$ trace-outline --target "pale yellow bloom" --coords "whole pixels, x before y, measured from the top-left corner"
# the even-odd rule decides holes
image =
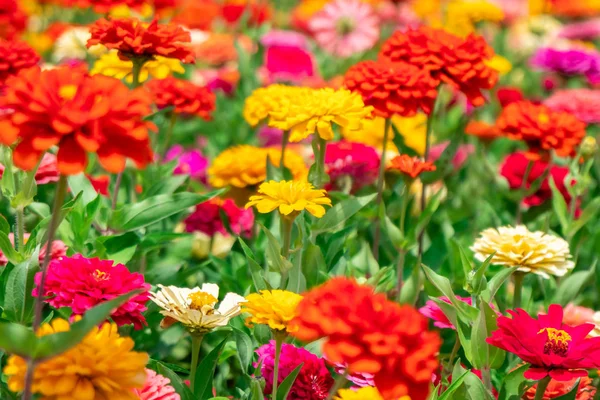
[[[302,181],[270,181],[261,184],[258,190],[258,194],[250,197],[250,201],[246,204],[246,208],[255,206],[260,213],[269,213],[276,209],[283,215],[295,215],[305,209],[314,216],[320,219],[325,213],[324,205],[331,206],[331,200],[326,195],[326,190],[315,189],[312,184]]]
[[[88,49],[86,44],[91,35],[88,27],[71,27],[61,34],[55,41],[52,55],[52,59],[56,62],[64,60],[80,59],[82,60],[86,59],[88,55],[98,56],[102,54],[107,50],[103,45],[95,45]]]
[[[255,324],[262,324],[267,325],[273,330],[281,332],[292,332],[289,323],[296,315],[296,310],[298,305],[303,298],[301,295],[285,290],[261,290],[260,293],[252,293],[246,297],[246,301],[243,305],[242,312],[251,315],[246,319],[246,323],[250,325]]]
[[[574,269],[574,262],[570,260],[571,256],[568,242],[559,237],[539,231],[531,232],[523,224],[515,227],[509,226],[485,229],[471,248],[478,260],[483,261],[495,252],[491,264],[504,265],[509,267],[518,266],[518,271],[536,274],[548,279],[550,275],[563,276],[570,270]]]
[[[133,78],[132,74],[133,62],[126,60],[121,60],[118,56],[117,51],[110,51],[99,58],[95,63],[90,73],[93,75],[100,74],[120,79],[126,78],[127,82],[132,82]],[[145,63],[140,73],[140,82],[144,82],[151,76],[157,79],[163,79],[174,73],[184,73],[185,70],[180,61],[176,59],[156,56],[154,60],[149,61]]]
[[[192,255],[198,259],[204,259],[212,255],[219,258],[225,257],[231,250],[238,237],[227,234],[223,234],[217,231],[212,237],[202,232],[195,232],[193,236],[192,249]]]

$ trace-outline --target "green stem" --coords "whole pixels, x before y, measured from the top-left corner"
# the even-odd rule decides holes
[[[16,216],[17,238],[17,251],[22,254],[24,247],[24,238],[25,234],[24,223],[24,210],[23,206],[19,205],[16,209]]]
[[[142,59],[135,59],[135,57],[132,61],[133,66],[132,67],[132,88],[136,88],[140,86],[141,82],[140,81],[140,75],[144,64],[145,64],[146,60]]]
[[[326,140],[320,137],[318,138],[319,148],[318,171],[319,171],[318,184],[318,188],[322,188],[325,182],[325,165],[326,145]]]
[[[523,272],[517,271],[513,274],[514,280],[514,286],[513,305],[513,309],[521,308],[522,290],[523,282],[525,274]]]
[[[434,108],[431,114],[427,116],[426,129],[426,140],[425,145],[424,160],[427,161],[429,157],[430,145],[431,139],[431,135],[433,128],[433,123],[435,112],[437,108],[438,103],[439,95],[438,95],[434,104]],[[418,252],[419,264],[422,258],[424,242],[424,237],[426,226],[418,233]],[[427,184],[421,180],[422,187],[421,191],[420,208],[422,213],[425,210],[427,201],[426,198],[426,192]]]
[[[402,237],[404,237],[405,229],[405,222],[407,210],[409,192],[408,187],[409,187],[409,183],[405,181],[403,193],[400,197],[400,218],[399,229]],[[404,248],[400,248],[398,257],[397,266],[397,298],[398,302],[400,302],[403,283],[404,265],[406,252]]]
[[[346,371],[342,374],[338,375],[335,380],[334,384],[331,389],[327,398],[327,400],[332,400],[333,398],[342,387],[346,384],[348,372],[346,368]]]
[[[379,250],[379,246],[381,231],[379,216],[379,207],[382,201],[385,176],[386,161],[385,159],[387,150],[387,146],[389,138],[389,132],[391,129],[391,119],[387,118],[385,121],[384,130],[382,150],[378,175],[377,186],[376,209],[377,213],[375,219],[375,229],[372,247],[372,252],[375,260],[378,260]]]
[[[492,384],[491,377],[490,367],[487,365],[481,369],[483,383],[489,393],[493,393],[493,388]]]
[[[167,151],[169,147],[169,144],[173,135],[174,129],[176,122],[177,118],[177,114],[173,110],[171,113],[169,125],[168,129],[166,133],[163,145],[163,149],[162,153],[163,157],[165,156]]]
[[[537,386],[536,392],[534,400],[542,400],[544,396],[547,387],[550,382],[551,378],[550,376],[547,376],[542,379],[538,381]]]
[[[118,173],[117,177],[113,194],[112,193],[111,208],[113,210],[115,210],[117,205],[118,195],[123,176],[123,171],[122,171]]]
[[[280,162],[279,166],[282,172],[282,175],[285,170],[285,154],[287,146],[289,143],[290,132],[288,131],[284,131],[283,134],[282,138],[281,153]]]
[[[285,336],[279,333],[274,332],[275,344],[275,356],[274,365],[273,386],[271,399],[276,400],[277,398],[278,383],[279,373],[279,366],[282,346]]]
[[[293,226],[294,218],[290,218],[290,216],[283,216],[282,214],[281,218],[282,236],[283,241],[282,252],[282,257],[288,258],[289,256],[291,245],[292,230]]]
[[[526,185],[534,165],[534,161],[530,160],[527,165],[519,191],[522,193],[522,197],[517,205],[516,222],[517,225],[521,224],[522,220],[522,209],[521,204],[523,200],[526,196],[526,192],[527,188]]]
[[[194,392],[195,386],[196,371],[198,366],[200,352],[203,339],[203,335],[191,335],[192,345],[192,357],[190,373],[190,387],[193,393]]]

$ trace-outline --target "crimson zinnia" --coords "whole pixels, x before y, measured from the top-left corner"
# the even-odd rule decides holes
[[[40,57],[33,48],[30,47],[27,43],[20,41],[6,41],[0,39],[0,85],[2,85],[9,76],[17,74],[20,70],[34,66],[39,62]]]
[[[524,375],[526,379],[540,380],[548,376],[558,381],[566,381],[579,377],[587,377],[587,370],[600,368],[600,337],[588,337],[589,333],[594,329],[594,325],[588,323],[576,326],[563,324],[563,308],[559,305],[550,305],[547,315],[541,313],[536,320],[522,309],[508,310],[512,318],[502,316],[498,317],[498,330],[492,332],[492,336],[487,339],[488,343],[512,353],[531,365]]]
[[[172,77],[163,79],[150,81],[148,87],[152,93],[155,103],[159,109],[165,108],[170,106],[174,106],[174,112],[178,114],[195,115],[209,121],[215,108],[216,96],[207,88],[202,86],[198,86],[189,81]]]
[[[414,65],[420,69],[429,71],[433,78],[447,84],[464,93],[474,106],[481,106],[485,101],[481,90],[490,89],[495,85],[498,79],[498,73],[486,64],[494,55],[493,49],[488,45],[482,37],[472,34],[463,39],[444,30],[422,26],[415,29],[410,29],[405,32],[397,32],[388,39],[383,45],[379,55],[380,59],[392,62],[404,62]]]
[[[0,38],[11,39],[17,36],[24,31],[27,25],[27,16],[20,6],[17,0],[0,0]]]
[[[122,171],[125,166],[126,158],[131,158],[140,168],[152,160],[152,153],[149,146],[148,129],[152,127],[151,123],[143,121],[143,117],[151,113],[151,101],[142,89],[130,90],[119,80],[100,75],[90,76],[81,68],[62,67],[43,71],[38,68],[30,68],[8,79],[5,96],[0,99],[0,105],[11,110],[0,122],[0,144],[11,145],[17,143],[13,154],[15,166],[25,170],[33,169],[43,154],[54,146],[58,146],[57,160],[59,173],[66,175],[76,174],[85,171],[88,152],[97,153],[101,165],[108,171],[114,173]]]

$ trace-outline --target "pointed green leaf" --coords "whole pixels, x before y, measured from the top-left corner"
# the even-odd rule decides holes
[[[229,340],[229,336],[227,336],[205,357],[201,361],[197,368],[195,378],[195,383],[193,391],[197,399],[204,400],[209,399],[212,395],[212,384],[215,371],[220,354],[226,344]]]
[[[361,197],[352,197],[337,204],[330,208],[322,218],[317,221],[312,231],[315,235],[325,232],[338,230],[342,227],[346,221],[368,204],[375,199],[376,193]]]
[[[284,379],[278,387],[277,398],[276,400],[286,400],[287,396],[304,364],[305,363],[301,363]]]

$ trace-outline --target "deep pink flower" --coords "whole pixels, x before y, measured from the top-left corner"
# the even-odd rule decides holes
[[[192,179],[206,183],[206,171],[209,165],[209,160],[204,156],[200,150],[192,149],[187,150],[183,148],[183,146],[177,144],[171,147],[166,153],[164,158],[164,162],[168,162],[177,159],[178,163],[174,171],[175,174],[188,174]]]
[[[555,72],[566,76],[585,75],[591,83],[596,83],[600,82],[600,53],[594,50],[582,49],[571,49],[565,50],[545,47],[539,49],[534,55],[531,60],[532,65],[542,70]]]
[[[217,232],[227,236],[228,232],[221,218],[221,211],[227,216],[229,226],[234,233],[238,235],[251,236],[252,230],[254,223],[254,215],[252,209],[246,209],[238,207],[232,199],[226,199],[214,198],[196,206],[195,211],[184,220],[184,223],[186,232],[202,232],[209,236],[213,236]]]
[[[59,240],[55,239],[52,244],[51,251],[51,260],[54,260],[66,256],[67,247],[64,242]],[[38,259],[41,265],[46,255],[47,244],[40,248],[39,256]],[[0,250],[0,266],[5,266],[8,262],[8,260],[4,254]],[[8,235],[10,242],[14,245],[14,233],[9,233]],[[25,233],[24,237],[26,243],[29,237],[30,237],[30,233]]]
[[[309,50],[307,40],[302,34],[291,31],[272,30],[261,38],[261,43],[265,46],[264,65],[268,81],[273,82],[279,81],[298,82],[308,77],[313,77],[315,74],[315,61],[313,55]]]
[[[115,264],[110,260],[101,260],[97,258],[87,258],[79,254],[69,257],[63,257],[49,263],[43,296],[46,302],[55,308],[70,307],[74,316],[83,314],[90,309],[99,304],[135,290],[141,289],[145,291],[133,297],[114,311],[110,316],[118,326],[132,324],[137,329],[141,329],[147,323],[142,313],[147,309],[145,305],[149,298],[150,285],[144,282],[144,276],[139,273],[131,273],[124,264]],[[38,297],[38,288],[41,278],[41,271],[35,275],[34,281],[36,285],[32,293],[33,297]]]
[[[442,329],[447,328],[451,329],[455,329],[455,328],[438,305],[432,300],[428,300],[425,305],[419,309],[420,313],[428,318],[432,319],[434,322],[434,326]],[[470,297],[466,297],[456,296],[458,300],[462,301],[472,306],[472,300]],[[447,297],[443,296],[438,299],[446,303],[450,304],[450,301]]]
[[[452,163],[455,169],[456,170],[460,169],[467,159],[475,150],[474,145],[470,144],[464,144],[459,146],[453,158]],[[451,141],[445,141],[440,143],[433,146],[430,150],[428,161],[434,162],[438,160],[446,149],[450,142]]]
[[[549,307],[548,315],[539,314],[537,319],[532,318],[527,312],[521,309],[507,311],[513,318],[501,316],[497,319],[498,327],[487,340],[488,343],[516,355],[524,361],[530,364],[529,369],[524,373],[525,379],[540,380],[548,376],[558,381],[566,381],[574,378],[588,376],[587,369],[600,369],[600,337],[587,337],[594,328],[594,324],[584,324],[576,326],[570,326],[563,323],[563,308],[559,305],[554,304]]]
[[[304,349],[293,345],[284,343],[281,350],[278,381],[279,385],[300,363],[304,364],[297,377],[287,397],[290,400],[323,400],[327,398],[329,391],[333,384],[333,380],[329,371],[326,367],[324,360]],[[271,394],[273,386],[273,379],[275,352],[275,341],[271,340],[268,344],[262,346],[256,350],[258,357],[258,362],[255,366],[261,363],[261,375],[265,378],[266,384],[264,391],[265,394]]]
[[[338,190],[342,191],[345,189],[351,192],[358,190],[362,187],[372,184],[376,181],[380,161],[380,157],[375,149],[364,144],[344,141],[327,143],[325,159],[325,169],[330,177],[330,182],[325,186],[326,190]]]
[[[59,180],[59,175],[57,167],[57,160],[55,155],[51,153],[45,153],[37,170],[35,176],[35,180],[38,185],[56,182]],[[4,165],[0,164],[0,179],[3,174],[5,169]]]
[[[572,89],[558,90],[550,97],[544,101],[544,104],[555,111],[561,111],[570,113],[582,121],[589,124],[596,124],[600,123],[600,109],[598,106],[600,103],[600,90],[581,88],[579,89]]]
[[[563,26],[558,34],[558,37],[567,39],[572,40],[593,40],[600,37],[600,21],[599,17],[594,19],[586,20],[580,22],[576,22]]]
[[[180,396],[170,384],[170,380],[150,369],[146,369],[147,378],[143,388],[133,390],[134,394],[141,400],[180,400]]]

